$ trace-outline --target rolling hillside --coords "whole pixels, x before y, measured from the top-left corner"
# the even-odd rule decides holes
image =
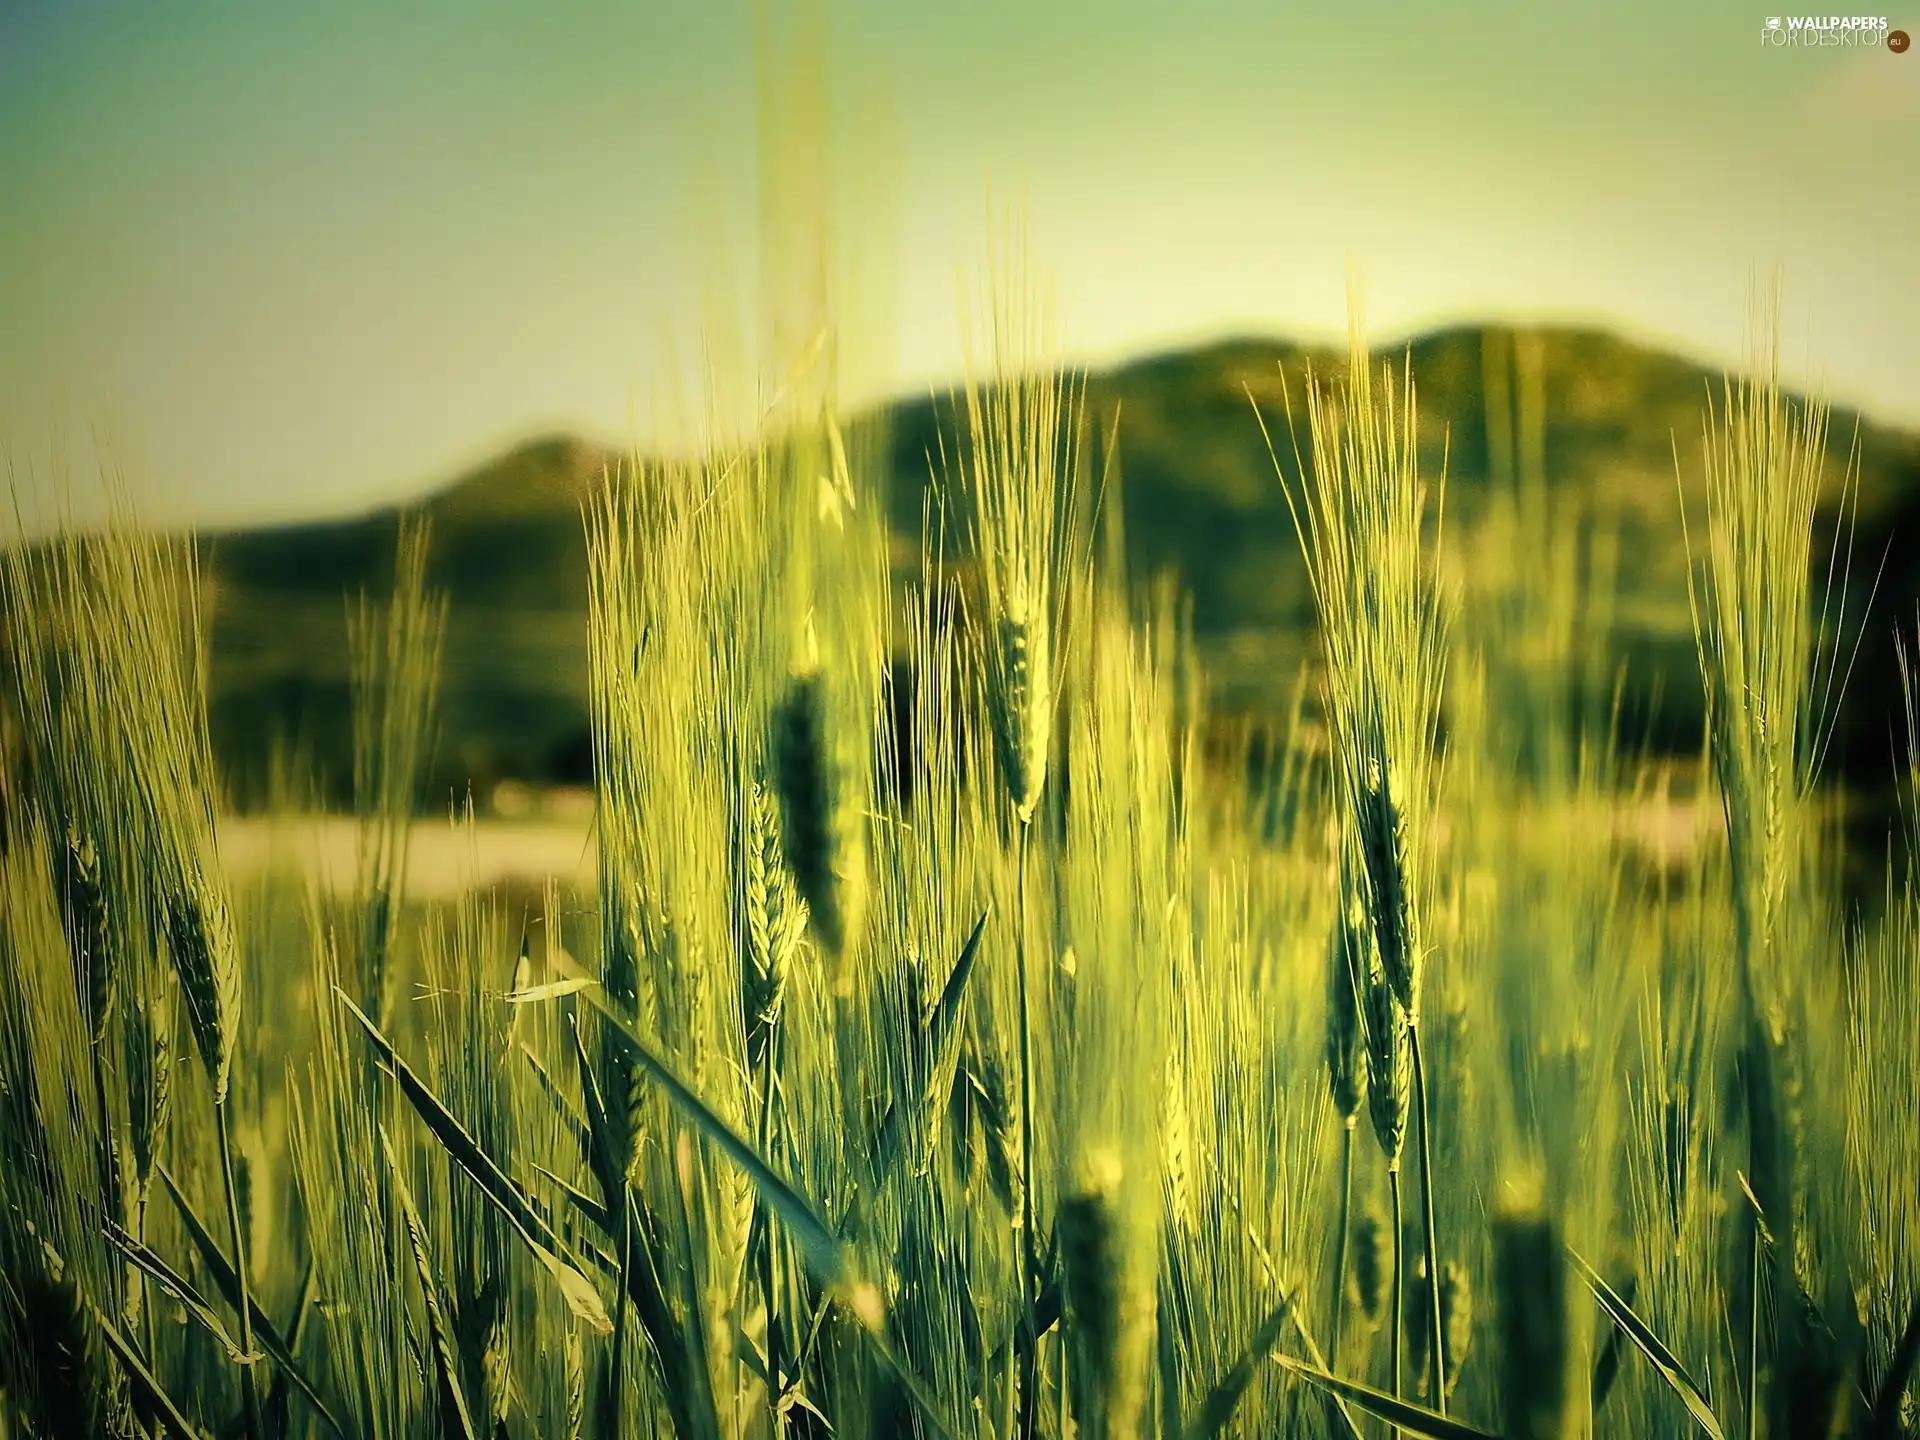
[[[1698,526],[1702,403],[1720,378],[1681,359],[1592,332],[1459,329],[1412,343],[1425,473],[1448,472],[1447,525],[1471,530],[1490,487],[1519,471],[1543,475],[1551,505],[1610,513],[1619,529],[1618,635],[1630,723],[1665,748],[1689,749],[1699,734],[1698,684],[1688,623],[1675,451]],[[1193,596],[1195,622],[1223,705],[1249,711],[1277,706],[1291,689],[1308,648],[1309,602],[1292,521],[1247,392],[1258,398],[1289,475],[1295,472],[1280,391],[1283,366],[1301,449],[1307,446],[1300,380],[1306,362],[1326,374],[1341,355],[1251,339],[1150,358],[1089,378],[1089,401],[1104,425],[1117,408],[1127,550],[1137,578],[1172,569]],[[586,717],[585,550],[580,503],[613,455],[563,436],[522,446],[432,496],[433,577],[452,597],[436,795],[472,782],[481,797],[499,780],[583,782],[591,769]],[[365,587],[377,596],[390,584],[397,513],[382,512],[345,522],[212,537],[216,640],[213,676],[216,736],[242,795],[258,792],[275,736],[303,746],[329,778],[349,773],[344,596]],[[1834,497],[1858,423],[1860,495],[1852,618],[1885,554],[1887,567],[1869,616],[1835,754],[1863,777],[1885,771],[1897,701],[1891,639],[1896,622],[1911,628],[1920,598],[1920,556],[1901,537],[1920,537],[1920,437],[1835,413],[1828,452]],[[922,399],[891,413],[890,509],[902,538],[916,536],[942,410]]]

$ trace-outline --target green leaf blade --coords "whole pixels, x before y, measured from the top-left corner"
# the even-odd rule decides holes
[[[1592,1266],[1569,1246],[1567,1252],[1576,1270],[1617,1325],[1636,1345],[1680,1398],[1690,1414],[1709,1440],[1725,1440],[1722,1430],[1704,1396],[1678,1360]]]
[[[1451,1417],[1444,1417],[1430,1410],[1355,1381],[1342,1378],[1287,1356],[1274,1355],[1274,1362],[1289,1372],[1351,1403],[1419,1440],[1502,1440],[1496,1433],[1483,1430]]]

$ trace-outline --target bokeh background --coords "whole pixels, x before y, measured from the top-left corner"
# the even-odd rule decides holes
[[[1891,636],[1920,601],[1920,571],[1905,556],[1920,502],[1919,59],[1886,49],[1763,46],[1763,10],[1739,4],[1287,4],[1272,0],[594,4],[427,0],[409,6],[0,1],[0,419],[19,525],[98,516],[102,466],[125,476],[148,517],[209,535],[216,727],[240,803],[263,788],[277,745],[298,747],[340,783],[349,745],[344,595],[389,584],[397,507],[423,506],[435,520],[434,579],[453,594],[436,793],[514,794],[587,780],[582,495],[618,454],[696,444],[709,417],[750,413],[786,342],[757,318],[797,264],[791,206],[819,200],[849,406],[893,405],[887,442],[896,526],[910,555],[942,396],[963,370],[962,318],[1004,207],[1016,206],[1057,299],[1062,357],[1089,370],[1095,411],[1118,413],[1128,532],[1139,574],[1177,574],[1227,709],[1279,710],[1297,682],[1308,613],[1295,536],[1247,391],[1281,420],[1281,363],[1336,360],[1355,274],[1374,341],[1414,363],[1426,439],[1468,524],[1478,489],[1531,476],[1556,505],[1610,527],[1620,582],[1609,666],[1625,664],[1632,723],[1676,753],[1698,744],[1698,684],[1687,626],[1680,495],[1697,493],[1701,404],[1742,352],[1755,280],[1784,279],[1783,372],[1834,401],[1834,497],[1858,436],[1855,622],[1863,648],[1837,751],[1847,772],[1872,777],[1890,762]]]

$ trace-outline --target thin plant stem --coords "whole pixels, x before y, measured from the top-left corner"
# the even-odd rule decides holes
[[[1397,1398],[1403,1398],[1403,1376],[1402,1365],[1405,1250],[1403,1235],[1403,1216],[1401,1175],[1397,1164],[1389,1172],[1392,1217],[1394,1266],[1389,1320],[1390,1344],[1391,1393]],[[1391,1431],[1397,1437],[1401,1432],[1397,1425]]]
[[[139,1337],[142,1353],[150,1368],[157,1365],[154,1293],[146,1284],[144,1275],[136,1266],[128,1265],[128,1285],[136,1288],[131,1293],[139,1299]],[[147,1207],[144,1199],[137,1199],[131,1216],[133,1237],[143,1244],[147,1241]],[[157,1418],[151,1413],[151,1406],[145,1397],[136,1397],[136,1418],[149,1432],[153,1430]]]
[[[1761,1319],[1761,1254],[1762,1248],[1761,1219],[1756,1209],[1751,1228],[1750,1303],[1747,1366],[1747,1440],[1757,1440],[1759,1432],[1759,1398],[1758,1389],[1759,1343]]]
[[[1354,1148],[1357,1116],[1348,1116],[1344,1124],[1342,1140],[1341,1183],[1331,1313],[1331,1325],[1328,1337],[1327,1367],[1331,1373],[1339,1374],[1337,1367],[1344,1322],[1344,1305],[1350,1229]],[[1339,1400],[1329,1393],[1328,1402],[1330,1421],[1339,1408]]]
[[[89,1047],[96,1108],[101,1127],[102,1141],[98,1151],[99,1180],[102,1202],[118,1223],[124,1224],[126,1217],[117,1178],[116,1140],[113,1133],[112,1112],[110,1107],[100,1044]]]
[[[1068,1433],[1068,1376],[1067,1372],[1069,1360],[1064,1332],[1056,1329],[1056,1342],[1054,1347],[1056,1356],[1057,1412],[1056,1434],[1064,1436]]]
[[[614,1440],[620,1435],[623,1385],[623,1365],[633,1254],[633,1206],[631,1194],[623,1181],[621,1193],[621,1231],[620,1272],[609,1358],[605,1401],[601,1427],[604,1434]]]
[[[217,1135],[221,1158],[225,1195],[233,1244],[240,1348],[248,1358],[254,1355],[248,1251],[240,1212],[232,1152],[228,1102],[224,1100],[215,1105]],[[249,1440],[262,1440],[262,1421],[258,1392],[251,1360],[242,1368],[241,1381],[245,1429]]]
[[[1356,1119],[1350,1116],[1345,1122],[1342,1139],[1341,1184],[1335,1259],[1332,1287],[1331,1323],[1327,1356],[1329,1367],[1337,1367],[1344,1322],[1344,1302],[1351,1221],[1351,1208]]]
[[[759,1229],[762,1291],[766,1314],[766,1359],[772,1432],[778,1440],[787,1433],[786,1412],[781,1406],[784,1384],[780,1351],[776,1298],[776,1228],[764,1218]],[[761,1154],[771,1154],[779,1045],[782,1031],[776,1016],[768,1034],[763,1062],[763,1093],[760,1123]],[[764,1217],[765,1208],[762,1204],[759,1209]]]
[[[1431,1395],[1438,1414],[1446,1415],[1444,1336],[1440,1313],[1439,1265],[1430,1136],[1431,1131],[1425,1069],[1418,1025],[1410,1018],[1408,1029],[1419,1140],[1419,1154],[1427,1277],[1429,1353]]]
[[[1032,1022],[1028,980],[1026,895],[1030,825],[1021,821],[1017,845],[1016,906],[1016,964],[1019,1008],[1022,1216],[1018,1264],[1021,1292],[1020,1374],[1020,1440],[1034,1440],[1038,1416],[1037,1355],[1038,1344],[1034,1264],[1034,1137],[1031,1041]]]

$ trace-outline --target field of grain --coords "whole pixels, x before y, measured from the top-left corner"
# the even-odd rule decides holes
[[[205,634],[192,544],[120,521],[6,556],[5,614],[20,739],[0,866],[0,1435],[749,1437],[1624,1436],[1913,1437],[1920,1333],[1920,875],[1895,861],[1869,918],[1841,901],[1839,843],[1818,770],[1854,639],[1817,601],[1828,538],[1815,533],[1825,411],[1781,397],[1770,308],[1756,309],[1754,366],[1709,407],[1705,512],[1688,516],[1692,613],[1710,732],[1685,790],[1619,726],[1603,636],[1612,596],[1595,526],[1512,481],[1470,533],[1448,528],[1442,477],[1419,467],[1417,375],[1370,355],[1358,313],[1344,373],[1286,377],[1286,405],[1250,404],[1296,518],[1321,628],[1297,705],[1259,734],[1216,725],[1180,595],[1125,572],[1112,447],[1052,358],[1033,283],[1018,269],[992,277],[982,371],[949,406],[919,582],[898,598],[871,479],[878,438],[841,424],[826,346],[754,434],[688,461],[625,466],[587,504],[594,794],[517,819],[420,818],[447,607],[426,581],[427,527],[403,534],[392,594],[354,612],[352,816],[316,819],[286,775],[278,811],[228,816],[207,718]]]

